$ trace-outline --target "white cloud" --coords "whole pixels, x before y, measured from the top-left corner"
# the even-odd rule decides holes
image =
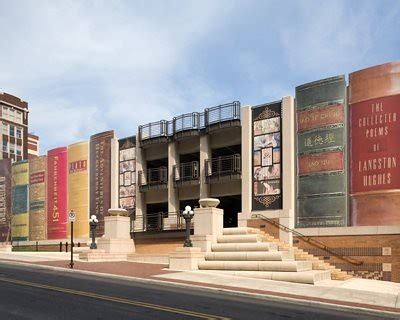
[[[176,86],[174,77],[188,59],[187,55],[194,43],[203,39],[220,19],[222,11],[230,8],[228,2],[219,2],[211,5],[197,2],[112,2],[42,1],[38,2],[21,2],[8,6],[7,20],[0,21],[0,28],[6,32],[5,42],[9,44],[3,50],[0,61],[3,76],[2,89],[28,100],[31,109],[30,128],[42,138],[41,144],[45,149],[87,138],[98,130],[116,129],[120,136],[134,134],[138,124],[173,116],[178,112],[186,112],[188,103],[206,101],[197,97],[217,97],[203,78],[187,76],[191,86],[187,92],[180,91]],[[196,104],[189,107],[196,108]]]
[[[346,1],[305,1],[297,2],[294,8],[295,14],[290,21],[282,21],[278,30],[283,48],[283,52],[291,69],[301,73],[313,74],[317,71],[326,75],[334,75],[340,73],[347,73],[359,67],[364,67],[370,64],[373,52],[377,49],[376,45],[387,32],[391,33],[394,30],[386,28],[388,23],[398,23],[398,14],[400,7],[399,3],[396,4],[392,1],[386,3],[392,9],[380,12],[385,6],[385,2],[367,1],[358,1],[353,3]],[[397,16],[392,12],[397,12]]]
[[[399,25],[400,2],[389,1],[390,10],[382,10],[380,1],[364,2],[360,5],[342,1],[260,2],[212,1],[52,1],[48,0],[26,1],[0,1],[0,19],[1,41],[0,64],[1,75],[0,90],[19,96],[30,103],[30,129],[41,137],[42,150],[88,139],[90,135],[103,130],[115,129],[119,137],[135,134],[138,124],[171,118],[182,113],[201,110],[206,107],[239,99],[246,103],[256,104],[280,99],[282,95],[293,94],[295,85],[386,61],[396,55],[400,46],[399,39],[394,31]]]

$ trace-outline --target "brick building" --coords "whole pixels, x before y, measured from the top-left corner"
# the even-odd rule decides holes
[[[39,138],[38,136],[31,133],[28,133],[28,159],[34,158],[39,156]]]
[[[28,103],[15,96],[5,93],[0,92],[0,114],[2,135],[1,136],[2,150],[0,159],[10,158],[14,161],[24,160],[28,158]]]

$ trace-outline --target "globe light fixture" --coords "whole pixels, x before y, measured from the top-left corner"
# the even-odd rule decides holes
[[[92,242],[90,246],[90,249],[97,249],[97,245],[95,241],[95,229],[96,229],[98,224],[98,220],[96,216],[97,215],[91,215],[90,219],[89,220],[90,230],[91,234]]]
[[[185,220],[186,224],[186,238],[184,243],[184,247],[193,247],[193,245],[190,239],[190,229],[191,219],[193,218],[194,214],[191,207],[190,206],[186,206],[184,212],[183,210],[182,216]]]

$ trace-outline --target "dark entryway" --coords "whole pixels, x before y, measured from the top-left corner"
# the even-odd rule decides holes
[[[147,231],[157,231],[162,230],[163,227],[162,222],[163,224],[163,219],[168,217],[168,202],[165,202],[161,203],[147,204],[146,207],[147,211],[146,216],[146,220],[145,222]]]
[[[224,210],[224,228],[238,227],[238,213],[241,212],[241,195],[234,195],[232,196],[217,197],[220,201],[218,208],[220,208]]]

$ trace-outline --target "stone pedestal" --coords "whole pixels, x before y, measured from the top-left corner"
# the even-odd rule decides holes
[[[12,252],[12,245],[8,244],[6,244],[0,243],[0,252]]]
[[[104,236],[97,239],[97,249],[88,250],[80,253],[78,257],[82,260],[91,262],[100,261],[126,261],[128,253],[129,254],[135,253],[135,245],[133,240],[130,236],[130,219],[127,215],[127,211],[124,209],[109,209],[110,216],[104,217],[105,231]]]
[[[212,237],[212,241],[216,242],[218,235],[221,235],[223,230],[223,210],[217,208],[210,207],[206,208],[196,208],[194,211],[194,236],[204,236],[208,235]]]
[[[133,239],[131,239],[130,234],[130,218],[126,216],[118,215],[113,215],[104,218],[105,230],[104,237],[97,239],[97,245],[99,250],[103,250],[107,253],[135,253],[135,247]],[[117,209],[112,209],[114,214]],[[126,212],[123,208],[121,212]]]
[[[202,249],[195,247],[178,247],[175,252],[170,254],[169,263],[169,269],[178,270],[198,270],[198,262],[204,260],[205,253],[200,251]]]

